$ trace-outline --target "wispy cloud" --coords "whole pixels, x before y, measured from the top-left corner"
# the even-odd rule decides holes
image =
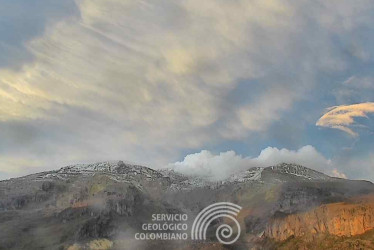
[[[321,72],[343,72],[353,60],[367,60],[367,48],[359,43],[362,39],[354,34],[372,25],[374,19],[373,2],[368,0],[313,1],[309,2],[292,0],[182,1],[153,0],[147,1],[113,0],[76,0],[71,14],[60,18],[51,18],[47,25],[40,25],[41,31],[22,40],[22,45],[31,56],[32,60],[25,60],[20,68],[4,67],[0,68],[0,128],[7,127],[8,134],[1,131],[0,153],[15,157],[26,158],[32,155],[38,156],[48,168],[56,168],[51,163],[71,161],[81,161],[105,159],[124,159],[147,164],[164,165],[179,156],[183,150],[199,149],[228,140],[245,140],[254,133],[266,134],[269,128],[295,106],[295,102],[302,100],[308,91],[319,86],[316,80]],[[240,84],[244,84],[249,94],[240,96],[235,92]],[[356,44],[354,50],[348,50],[346,44]],[[19,131],[32,131],[33,136],[25,135]],[[24,126],[12,126],[13,122]],[[20,140],[11,140],[23,136]]]
[[[374,102],[367,102],[369,103],[364,103],[349,105],[344,105],[328,108],[328,111],[317,121],[316,125],[318,126],[332,128],[341,130],[353,136],[358,136],[358,133],[354,131],[349,127],[352,125],[356,125],[354,118],[361,117],[368,117],[367,114],[374,113]]]

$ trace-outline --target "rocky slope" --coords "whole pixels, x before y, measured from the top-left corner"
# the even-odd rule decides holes
[[[282,241],[291,236],[300,238],[313,233],[316,227],[317,233],[343,235],[352,235],[370,230],[372,224],[371,217],[374,212],[371,205],[365,205],[365,211],[351,199],[374,193],[374,185],[366,181],[355,181],[333,178],[313,170],[294,164],[282,164],[265,168],[252,168],[223,180],[214,182],[206,179],[183,175],[170,169],[157,171],[146,167],[119,162],[102,162],[104,163],[72,165],[60,169],[8,180],[0,182],[0,249],[92,249],[96,247],[115,249],[226,249],[216,241],[214,227],[208,233],[208,242],[174,241],[152,241],[142,242],[134,241],[134,233],[142,230],[142,224],[150,221],[153,213],[186,213],[189,217],[189,226],[200,211],[210,204],[221,201],[229,201],[244,207],[237,218],[242,228],[241,237],[230,249],[246,249],[250,248],[275,249],[280,247],[278,240]]]
[[[265,230],[265,235],[279,241],[285,240],[292,236],[298,237],[306,235],[321,234],[325,233],[338,236],[352,236],[362,234],[374,228],[374,203],[370,202],[363,202],[359,203],[335,203],[323,205],[313,209],[307,212],[294,214],[283,216],[279,216],[271,220]]]

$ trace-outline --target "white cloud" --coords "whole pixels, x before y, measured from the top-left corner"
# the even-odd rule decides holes
[[[248,158],[244,158],[233,151],[222,152],[218,155],[214,155],[210,152],[206,150],[203,150],[199,153],[191,154],[186,156],[182,162],[178,162],[167,165],[176,171],[188,175],[208,177],[214,179],[221,179],[230,176],[231,174],[243,169],[247,168],[251,160]]]
[[[328,111],[317,121],[316,125],[318,126],[332,128],[341,130],[353,136],[358,136],[358,133],[354,132],[349,126],[356,124],[354,118],[361,117],[366,117],[367,119],[367,114],[374,113],[374,102],[369,102],[367,103],[362,103],[350,105],[344,105],[333,107],[328,108]]]
[[[199,153],[191,154],[186,156],[183,161],[170,164],[167,166],[172,168],[176,171],[188,175],[201,176],[210,178],[214,180],[224,179],[233,174],[253,167],[264,167],[273,166],[282,163],[295,163],[338,177],[345,177],[344,173],[339,173],[336,168],[333,167],[331,160],[327,159],[312,146],[308,145],[296,151],[271,147],[265,149],[256,157],[243,157],[232,151],[223,152],[218,155],[215,155],[205,149]]]

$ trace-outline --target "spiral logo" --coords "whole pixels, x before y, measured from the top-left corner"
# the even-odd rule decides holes
[[[241,230],[239,222],[235,218],[241,210],[241,206],[228,202],[218,202],[220,203],[215,203],[207,207],[200,212],[195,219],[192,226],[191,233],[191,240],[206,240],[206,233],[210,223],[216,219],[221,218],[227,218],[231,220],[236,224],[237,230],[237,234],[234,239],[230,240],[233,235],[233,228],[227,224],[223,224],[218,227],[216,231],[216,236],[219,242],[227,245],[236,242],[240,235]]]

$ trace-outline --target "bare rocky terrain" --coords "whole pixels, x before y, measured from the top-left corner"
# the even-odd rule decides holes
[[[282,164],[265,168],[252,168],[220,181],[212,181],[196,177],[182,175],[170,169],[166,169],[157,171],[146,167],[117,162],[106,162],[102,163],[74,165],[55,170],[7,180],[0,181],[0,249],[200,249],[282,249],[288,244],[300,246],[294,249],[306,249],[311,240],[320,240],[323,248],[323,240],[344,243],[348,238],[366,235],[365,239],[356,244],[374,245],[374,238],[370,238],[374,222],[374,208],[372,200],[374,185],[367,181],[357,181],[335,178],[295,164]],[[134,239],[134,233],[141,232],[143,223],[149,223],[153,214],[164,213],[171,214],[184,213],[189,215],[189,225],[202,209],[214,202],[228,201],[244,207],[237,217],[242,229],[239,240],[232,245],[221,245],[215,237],[214,229],[223,221],[216,221],[208,233],[208,241],[138,241]]]

